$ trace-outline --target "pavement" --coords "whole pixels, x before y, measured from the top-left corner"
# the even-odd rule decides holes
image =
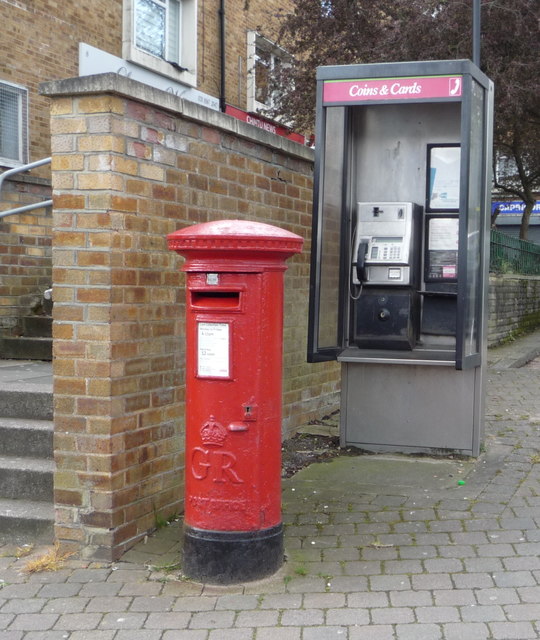
[[[540,365],[531,361],[540,354],[539,331],[489,351],[485,444],[481,456],[475,460],[382,455],[346,457],[308,467],[283,482],[286,563],[276,575],[262,581],[223,587],[183,580],[180,572],[181,520],[161,529],[113,564],[84,563],[71,557],[55,570],[29,573],[30,560],[43,560],[52,548],[0,548],[0,640],[125,640],[420,640],[524,640],[540,637]],[[18,377],[38,375],[31,367]],[[332,432],[336,424],[321,425]]]

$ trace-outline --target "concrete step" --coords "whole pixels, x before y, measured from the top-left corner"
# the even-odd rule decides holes
[[[38,315],[30,315],[22,318],[22,335],[26,337],[37,337],[48,338],[52,337],[52,323],[53,321],[52,316]]]
[[[5,418],[0,418],[0,455],[5,457],[10,456],[53,459],[53,434],[54,430],[53,423],[47,420],[33,420],[29,419]]]
[[[34,361],[0,360],[0,541],[12,543],[52,543],[54,535],[53,473],[54,469],[53,452],[53,421],[52,369],[50,363]]]
[[[19,389],[15,388],[7,389],[0,389],[0,410],[2,417],[25,418],[37,420],[52,420],[53,414],[53,397],[51,392],[46,390],[40,389],[36,386],[32,389]]]
[[[0,358],[7,359],[30,360],[39,360],[48,361],[52,360],[52,338],[48,337],[6,337],[0,338]]]
[[[35,458],[8,456],[0,456],[0,499],[43,501],[52,504],[54,499],[53,488],[53,481],[54,461],[40,458]]]
[[[4,543],[21,544],[27,543],[38,544],[49,544],[53,542],[54,536],[54,508],[52,503],[17,500],[0,500],[0,541]]]

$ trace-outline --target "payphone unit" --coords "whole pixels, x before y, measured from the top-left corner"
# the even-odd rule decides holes
[[[352,259],[352,279],[351,298],[353,302],[353,334],[352,341],[356,346],[398,349],[412,349],[416,344],[419,329],[418,288],[420,265],[420,247],[421,207],[411,202],[357,202]]]
[[[356,268],[353,272],[353,283],[357,285],[363,284],[388,286],[413,284],[416,277],[413,261],[418,263],[417,231],[420,220],[420,206],[407,202],[357,202],[355,237],[353,252],[353,264]]]

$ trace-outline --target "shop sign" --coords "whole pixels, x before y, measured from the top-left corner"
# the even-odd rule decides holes
[[[306,144],[306,138],[302,135],[292,132],[288,128],[254,114],[246,112],[238,108],[227,105],[225,111],[225,113],[263,130],[267,131],[276,135],[282,136],[301,144]]]
[[[499,201],[500,202],[492,202],[492,212],[493,214],[498,207],[499,215],[522,215],[525,208],[525,204],[521,201],[507,201],[503,202]],[[540,215],[540,201],[537,201],[534,206],[532,212],[533,215]]]

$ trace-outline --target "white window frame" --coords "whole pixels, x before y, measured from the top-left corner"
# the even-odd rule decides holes
[[[180,0],[179,21],[177,28],[177,35],[180,43],[178,52],[167,60],[168,56],[158,57],[136,46],[135,21],[137,0],[124,0],[123,7],[123,47],[122,54],[125,59],[164,76],[169,77],[188,85],[195,87],[197,83],[197,0]],[[169,24],[169,0],[150,0],[156,4],[165,8],[166,14],[166,31],[175,27]],[[165,33],[166,41],[169,33]]]
[[[17,99],[17,107],[16,122],[13,122],[13,128],[17,128],[17,158],[7,157],[0,155],[0,165],[4,167],[16,167],[28,163],[29,155],[28,114],[28,90],[22,86],[0,80],[0,88],[7,93],[12,93]],[[7,111],[3,110],[2,119]]]
[[[257,49],[259,48],[265,51],[270,57],[270,72],[274,69],[276,60],[279,59],[282,65],[290,64],[291,60],[290,55],[286,51],[262,36],[256,31],[247,31],[247,111],[259,113],[263,115],[269,113],[275,105],[271,95],[269,103],[265,103],[261,102],[256,99],[256,73]]]

